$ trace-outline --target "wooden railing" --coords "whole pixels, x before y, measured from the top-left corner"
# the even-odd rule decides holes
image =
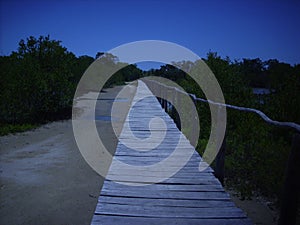
[[[254,113],[261,117],[268,124],[280,127],[292,129],[297,132],[293,135],[292,146],[286,168],[284,184],[282,188],[283,189],[280,210],[279,225],[296,224],[298,207],[300,207],[299,201],[300,197],[300,125],[293,122],[281,122],[270,119],[266,114],[261,111],[256,109],[243,107],[220,103],[205,99],[199,98],[194,94],[188,93],[176,87],[166,85],[158,81],[147,78],[143,80],[152,91],[159,89],[161,97],[159,101],[164,109],[167,110],[170,106],[166,100],[168,95],[172,95],[172,98],[177,98],[178,94],[190,95],[195,105],[198,102],[205,102],[216,106],[229,108],[240,111]],[[215,176],[219,179],[222,184],[224,184],[225,159],[226,145],[226,139],[224,138],[222,145],[216,157],[216,161]],[[174,118],[175,122],[180,130],[180,118]],[[178,98],[177,101],[181,101]]]

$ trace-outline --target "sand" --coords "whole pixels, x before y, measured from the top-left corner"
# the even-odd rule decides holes
[[[74,139],[71,120],[66,121],[52,122],[32,131],[0,137],[0,179],[1,183],[0,196],[0,224],[81,224],[90,224],[93,215],[103,182],[103,178],[90,168],[90,166],[85,162],[78,149]],[[99,120],[97,123],[99,135],[105,140],[105,144],[109,150],[113,152],[117,144],[117,139],[111,127],[111,122],[108,120]],[[101,94],[101,98],[107,99],[97,104],[97,113],[105,118],[109,118],[113,101],[109,100],[115,97],[122,87],[114,87]],[[121,125],[131,103],[131,99],[135,92],[135,86],[131,85],[127,92],[128,101],[120,101],[121,108],[119,121]]]

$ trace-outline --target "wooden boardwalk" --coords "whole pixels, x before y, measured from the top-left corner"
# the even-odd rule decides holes
[[[157,100],[143,82],[139,81],[137,91],[122,131],[115,155],[102,189],[91,224],[115,225],[138,224],[146,225],[151,224],[207,224],[212,225],[231,224],[252,224],[243,211],[236,207],[217,179],[213,176],[213,171],[209,166],[205,171],[199,172],[200,157],[178,129],[171,118],[164,111]],[[151,118],[158,116],[166,123],[164,127],[158,120],[152,121],[151,134],[149,128]],[[189,154],[193,155],[183,168],[177,166]],[[168,161],[176,146],[179,153]],[[175,174],[166,180],[163,178],[173,172]],[[119,162],[127,163],[132,166],[125,166]],[[132,133],[137,138],[132,138]],[[161,166],[159,162],[165,162]]]

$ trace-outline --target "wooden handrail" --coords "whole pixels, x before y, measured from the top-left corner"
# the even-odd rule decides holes
[[[292,122],[281,122],[270,119],[266,114],[259,110],[251,108],[235,106],[233,105],[215,102],[210,100],[199,98],[194,94],[186,93],[185,91],[181,90],[176,87],[168,86],[159,82],[155,80],[145,79],[146,83],[149,82],[153,82],[163,87],[173,89],[178,92],[183,94],[188,95],[192,98],[194,102],[199,101],[223,107],[225,107],[241,111],[256,113],[258,115],[266,122],[269,124],[281,127],[292,128],[298,132],[294,136],[293,140],[292,147],[286,169],[285,180],[282,188],[283,190],[282,196],[281,203],[280,215],[278,223],[279,225],[290,224],[296,224],[297,211],[298,203],[299,205],[298,198],[300,195],[299,166],[300,154],[299,150],[300,144],[300,125],[296,123]],[[226,140],[224,139],[222,146],[216,157],[216,164],[215,175],[220,181],[223,184],[224,179],[225,151]]]
[[[147,81],[154,82],[166,88],[171,88],[180,93],[187,95],[189,95],[193,100],[198,101],[205,102],[211,104],[229,108],[241,111],[256,113],[258,115],[266,122],[273,125],[281,127],[292,128],[296,130],[298,132],[300,132],[300,125],[296,123],[292,122],[282,122],[270,119],[266,114],[261,111],[260,110],[251,108],[236,106],[228,104],[220,103],[205,99],[196,97],[196,95],[194,94],[184,92],[186,91],[181,90],[176,87],[169,86],[161,83],[157,81],[148,79],[144,79],[147,83]]]

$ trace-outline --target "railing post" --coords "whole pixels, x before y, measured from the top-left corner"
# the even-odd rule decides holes
[[[175,113],[176,115],[175,110],[175,106],[176,96],[176,92],[175,88],[171,88],[172,101],[171,106],[171,113],[174,118],[175,124],[176,122],[176,118]]]
[[[225,162],[226,144],[226,139],[224,138],[222,145],[216,157],[216,164],[215,173],[214,173],[216,177],[220,181],[222,185],[224,185],[225,167]]]
[[[197,123],[196,125],[197,118],[194,117],[193,119],[191,116],[192,122],[191,120],[192,124],[192,132],[191,130],[192,134],[191,136],[195,141],[195,146],[198,141],[198,137],[194,138],[196,139],[193,138],[196,133],[197,133],[196,131]],[[196,97],[193,93],[192,95],[190,95],[194,104],[194,105],[196,109],[197,112],[197,104]],[[192,116],[196,116],[198,115],[194,115]]]
[[[225,135],[222,144],[218,153],[217,154],[216,158],[215,175],[221,183],[223,185],[224,185],[225,169],[225,163],[226,145],[226,137]],[[218,124],[223,122],[224,119],[222,115],[222,107],[224,106],[218,106],[217,125],[218,128]],[[218,129],[217,132],[216,141],[218,141],[221,135],[220,131]]]
[[[181,105],[181,93],[177,91],[176,92],[176,101],[178,101],[177,105],[179,106],[177,107],[181,107],[177,109],[176,119],[177,121],[177,127],[180,131],[181,129],[181,124],[180,117],[179,113],[180,113],[179,111],[182,106]]]
[[[167,98],[168,92],[167,94],[168,90],[168,89],[164,87],[163,90],[164,88],[164,107],[166,113],[167,111]]]
[[[285,225],[287,224],[292,225],[296,225],[297,215],[297,206],[299,205],[300,191],[300,134],[298,133],[294,135],[292,145],[291,152],[290,152],[287,166],[286,170],[282,196],[279,222],[278,225]]]
[[[160,94],[159,101],[162,107],[163,107],[163,99],[162,92],[162,88],[160,84],[156,84],[159,85],[159,92]]]
[[[161,105],[164,110],[164,89],[161,87],[163,86],[160,87],[161,93],[160,91],[161,95]]]

